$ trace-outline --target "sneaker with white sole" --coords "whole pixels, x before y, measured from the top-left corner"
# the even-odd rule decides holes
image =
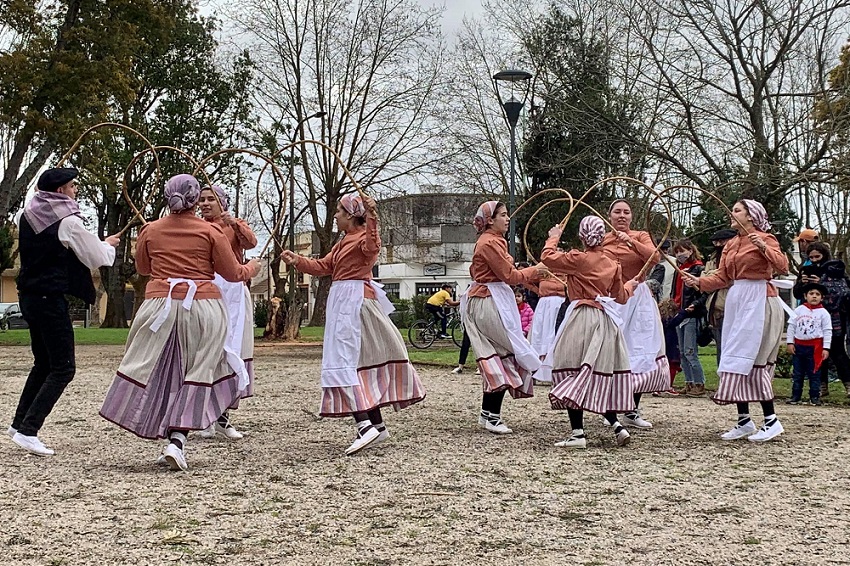
[[[652,429],[653,427],[652,423],[642,418],[640,414],[636,414],[634,418],[628,417],[630,416],[624,414],[622,424],[626,426],[630,426],[643,429]]]
[[[558,447],[580,449],[586,449],[587,443],[585,436],[576,437],[578,436],[572,436],[567,439],[562,441],[556,442],[554,446]]]
[[[345,455],[353,455],[373,443],[380,435],[379,431],[372,424],[357,430],[357,436],[352,444],[345,451]]]
[[[216,434],[216,423],[214,423],[207,428],[196,432],[201,438],[210,439],[214,438]]]
[[[180,470],[185,471],[189,468],[185,456],[184,451],[171,442],[163,451],[163,456],[170,469],[174,471]]]
[[[37,436],[25,436],[18,432],[16,432],[12,437],[12,441],[29,452],[36,455],[43,456],[51,456],[55,454],[53,450],[46,447]]]
[[[459,365],[450,372],[453,374],[461,374],[463,371],[463,366]]]
[[[766,442],[778,436],[784,432],[784,428],[779,420],[776,418],[770,426],[764,425],[754,434],[749,436],[747,440],[754,442]]]
[[[232,425],[228,423],[226,426],[223,426],[217,421],[214,425],[216,433],[220,434],[231,440],[238,440],[244,437],[243,433],[239,431]]]
[[[12,439],[17,432],[17,430],[11,426],[9,426],[7,430],[7,435]]]
[[[511,434],[512,430],[501,420],[500,414],[490,413],[489,417],[486,421],[485,428],[487,431],[498,435]]]
[[[618,446],[627,446],[630,442],[630,436],[629,432],[624,428],[626,427],[622,427],[619,431],[615,433],[616,439]]]
[[[373,443],[373,445],[379,444],[387,440],[390,436],[388,430],[385,426],[383,429],[379,429],[379,434]]]
[[[736,426],[721,435],[721,439],[729,441],[735,440],[749,436],[757,431],[755,424],[750,419],[746,424],[742,425],[736,424]]]

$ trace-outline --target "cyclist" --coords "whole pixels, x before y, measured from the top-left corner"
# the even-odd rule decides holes
[[[443,284],[440,291],[431,296],[425,305],[428,312],[432,314],[435,325],[440,325],[441,330],[440,339],[451,338],[447,334],[447,318],[443,308],[447,305],[450,306],[457,306],[461,303],[453,300],[450,291],[453,287],[449,284]]]

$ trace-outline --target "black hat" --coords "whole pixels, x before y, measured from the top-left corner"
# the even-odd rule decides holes
[[[79,174],[79,170],[72,168],[51,168],[43,172],[40,176],[37,182],[37,188],[41,191],[54,192],[59,188],[76,178]]]
[[[722,241],[731,239],[737,235],[737,231],[727,228],[721,229],[712,234],[710,238],[711,241]]]
[[[820,292],[822,296],[827,296],[829,293],[827,289],[824,285],[817,283],[808,283],[802,286],[801,292],[804,297],[808,292],[812,290],[816,290]]]
[[[665,250],[669,249],[670,248],[672,244],[670,240],[669,239],[665,239],[661,244],[660,249]]]

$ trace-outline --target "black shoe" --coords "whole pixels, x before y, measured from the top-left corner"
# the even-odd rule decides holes
[[[801,401],[802,400],[793,398],[786,401],[786,404],[793,405],[797,405],[801,404]]]
[[[823,403],[819,398],[817,399],[813,399],[810,401],[811,405],[816,406],[822,406],[823,404]]]

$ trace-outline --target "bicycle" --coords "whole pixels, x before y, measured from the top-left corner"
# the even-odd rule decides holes
[[[408,337],[411,344],[418,349],[427,349],[437,340],[441,332],[441,327],[432,319],[429,320],[421,319],[414,322],[410,327],[408,331]],[[452,309],[447,316],[447,332],[456,346],[461,347],[464,335],[464,328],[456,309]]]

